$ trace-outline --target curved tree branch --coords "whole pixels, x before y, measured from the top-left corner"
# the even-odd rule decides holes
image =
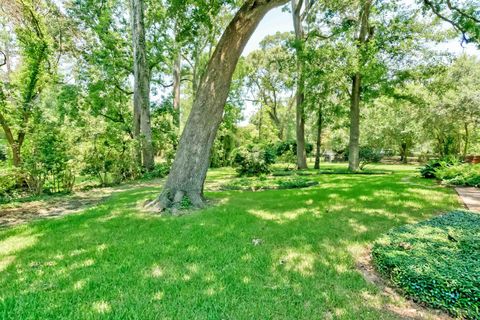
[[[4,56],[3,57],[3,61],[0,61],[0,67],[7,64],[7,58],[6,54],[2,51],[0,51],[0,55]]]
[[[477,23],[480,23],[480,19],[472,15],[467,13],[463,10],[452,4],[450,0],[446,0],[446,3],[449,9],[456,12],[460,15],[468,19],[470,19]]]
[[[432,10],[433,13],[442,20],[449,23],[450,24],[458,31],[462,34],[462,37],[463,41],[468,42],[467,34],[468,32],[462,25],[455,21],[442,14],[441,10],[432,2],[429,0],[423,0],[423,3]]]

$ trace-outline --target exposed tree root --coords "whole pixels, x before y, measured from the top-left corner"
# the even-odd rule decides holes
[[[179,190],[165,189],[155,200],[147,202],[145,205],[145,209],[155,212],[165,214],[169,213],[176,214],[180,210],[184,209],[197,208],[197,209],[205,207],[205,200],[201,192]]]

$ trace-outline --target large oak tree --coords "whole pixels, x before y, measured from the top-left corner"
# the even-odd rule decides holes
[[[222,120],[225,103],[228,96],[232,76],[242,51],[261,20],[268,11],[288,1],[286,0],[247,0],[237,12],[221,37],[211,57],[198,89],[196,93],[192,109],[181,137],[173,165],[166,183],[162,192],[156,200],[148,204],[148,206],[161,210],[181,202],[186,196],[194,206],[199,207],[204,206],[203,189],[204,183],[209,165],[211,150],[218,128]]]

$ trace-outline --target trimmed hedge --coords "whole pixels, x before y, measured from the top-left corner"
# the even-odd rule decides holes
[[[372,251],[373,261],[378,271],[385,276],[408,296],[417,301],[432,307],[442,309],[455,316],[470,319],[480,319],[480,214],[466,211],[455,211],[420,223],[394,228],[375,243]]]

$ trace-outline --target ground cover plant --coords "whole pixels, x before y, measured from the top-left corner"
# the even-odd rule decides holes
[[[97,206],[82,213],[53,220],[44,220],[0,230],[0,313],[3,319],[99,319],[150,319],[154,318],[197,319],[235,318],[290,319],[336,318],[343,319],[398,319],[402,318],[388,309],[389,305],[401,306],[403,302],[390,299],[381,294],[376,286],[368,283],[356,269],[356,257],[362,254],[365,247],[393,227],[424,220],[441,211],[456,208],[459,202],[453,191],[417,176],[414,168],[407,166],[377,166],[383,170],[396,170],[394,175],[311,175],[319,184],[306,189],[267,190],[262,192],[208,191],[210,183],[230,179],[236,175],[234,169],[215,169],[208,173],[206,195],[217,204],[181,217],[161,216],[144,213],[139,204],[158,193],[160,187],[144,187],[117,193]]]
[[[372,252],[376,268],[407,295],[427,305],[445,310],[457,317],[472,319],[478,319],[480,315],[480,266],[479,256],[480,244],[480,213],[455,211],[416,224],[397,227],[390,231],[375,244]]]
[[[302,176],[277,177],[277,176],[270,177],[266,176],[262,176],[257,178],[243,178],[233,179],[221,186],[221,189],[226,190],[244,190],[255,191],[277,189],[291,189],[304,188],[316,185],[319,182]]]

